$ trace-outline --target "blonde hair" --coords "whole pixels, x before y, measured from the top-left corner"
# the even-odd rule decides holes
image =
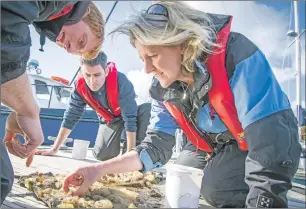
[[[183,44],[185,48],[182,64],[183,68],[184,69],[190,72],[194,72],[194,61],[204,54],[208,54],[212,53],[212,48],[220,46],[215,41],[216,37],[216,33],[207,14],[198,10],[194,9],[185,3],[176,1],[164,1],[155,3],[164,6],[168,11],[168,17],[154,14],[147,14],[146,11],[133,15],[125,22],[110,33],[111,34],[119,33],[120,34],[125,34],[129,36],[131,44],[134,46],[136,38],[141,44],[146,45],[173,46]]]
[[[105,25],[103,17],[101,13],[94,3],[90,2],[89,6],[90,12],[89,14],[82,18],[83,21],[88,24],[91,29],[93,33],[99,41],[98,40],[98,44],[92,51],[83,53],[81,54],[82,58],[87,59],[93,59],[98,56],[99,53],[102,46],[102,44],[104,40],[104,27]]]

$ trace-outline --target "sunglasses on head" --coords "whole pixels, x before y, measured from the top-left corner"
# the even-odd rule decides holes
[[[146,14],[155,15],[160,15],[164,16],[168,18],[169,17],[168,15],[168,11],[166,7],[160,4],[154,4],[152,5],[147,9]]]

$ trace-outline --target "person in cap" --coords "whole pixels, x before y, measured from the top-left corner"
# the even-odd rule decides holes
[[[18,141],[8,137],[5,144],[10,153],[22,158],[33,157],[35,148],[41,144],[44,140],[41,126],[39,116],[40,109],[34,98],[28,76],[26,72],[26,66],[30,55],[31,39],[29,25],[32,24],[41,36],[41,43],[44,44],[45,37],[61,46],[69,53],[78,54],[87,58],[93,58],[97,56],[104,38],[104,23],[102,15],[96,6],[90,1],[5,1],[1,3],[1,103],[5,105],[16,112],[16,119],[21,129],[28,138],[25,144],[18,143]],[[1,153],[3,153],[1,160],[1,193],[0,206],[12,187],[13,169],[2,140],[1,141]]]

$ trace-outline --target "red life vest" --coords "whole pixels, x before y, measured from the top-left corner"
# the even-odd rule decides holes
[[[244,135],[244,131],[239,120],[237,112],[235,105],[233,94],[231,90],[227,74],[225,59],[226,53],[226,46],[230,32],[230,29],[232,17],[231,17],[228,24],[217,34],[217,41],[221,46],[221,51],[220,48],[215,48],[213,51],[218,53],[213,53],[207,57],[206,66],[211,75],[212,79],[212,88],[209,90],[208,95],[212,106],[220,118],[231,133],[237,142],[240,149],[244,151],[248,150],[247,143]],[[199,130],[193,125],[191,120],[184,115],[176,106],[168,102],[163,102],[170,113],[174,118],[189,140],[198,148],[204,151],[209,153],[213,152],[213,148],[209,142],[211,140],[203,138],[203,134],[199,133]]]
[[[107,67],[109,71],[105,81],[106,89],[106,95],[110,110],[105,109],[92,95],[90,90],[87,86],[84,78],[80,76],[78,77],[76,85],[76,89],[78,93],[79,93],[89,106],[90,106],[104,119],[109,122],[111,122],[113,118],[121,114],[120,105],[119,107],[118,82],[118,75],[117,70],[114,63],[111,62],[107,64]]]
[[[52,20],[65,15],[70,12],[73,8],[74,5],[69,5],[71,6],[66,6],[62,11],[57,14],[54,15],[49,18],[48,20]]]

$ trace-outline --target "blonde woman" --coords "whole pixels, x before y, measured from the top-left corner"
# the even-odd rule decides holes
[[[172,155],[172,148],[175,143],[174,133],[178,127],[182,129],[188,141],[176,163],[204,169],[201,193],[208,203],[216,207],[288,207],[286,193],[291,187],[291,181],[298,167],[301,148],[298,139],[297,124],[287,97],[282,91],[263,53],[249,40],[241,34],[230,31],[232,16],[209,14],[196,10],[181,2],[169,2],[163,1],[152,5],[145,11],[130,18],[113,32],[129,35],[131,44],[135,47],[144,63],[145,72],[153,74],[154,76],[149,95],[153,98],[150,123],[146,139],[131,152],[103,163],[80,168],[66,177],[64,185],[65,190],[71,185],[81,186],[74,194],[79,195],[86,191],[90,185],[104,174],[139,170],[146,172],[167,163]]]
[[[96,57],[101,47],[104,37],[104,23],[102,15],[96,6],[90,1],[18,1],[11,2],[7,1],[1,3],[1,102],[16,112],[16,119],[22,131],[27,137],[27,144],[22,144],[16,140],[10,140],[6,141],[6,145],[10,153],[22,158],[32,157],[35,148],[41,144],[44,140],[39,117],[40,110],[32,93],[30,82],[26,72],[26,64],[30,55],[31,40],[29,26],[31,23],[42,37],[47,37],[52,41],[65,48],[66,52],[82,55],[82,57],[89,59]],[[2,141],[0,144],[2,156],[1,159],[1,193],[0,206],[11,188],[13,175],[11,164]],[[55,56],[51,58],[57,59]]]

